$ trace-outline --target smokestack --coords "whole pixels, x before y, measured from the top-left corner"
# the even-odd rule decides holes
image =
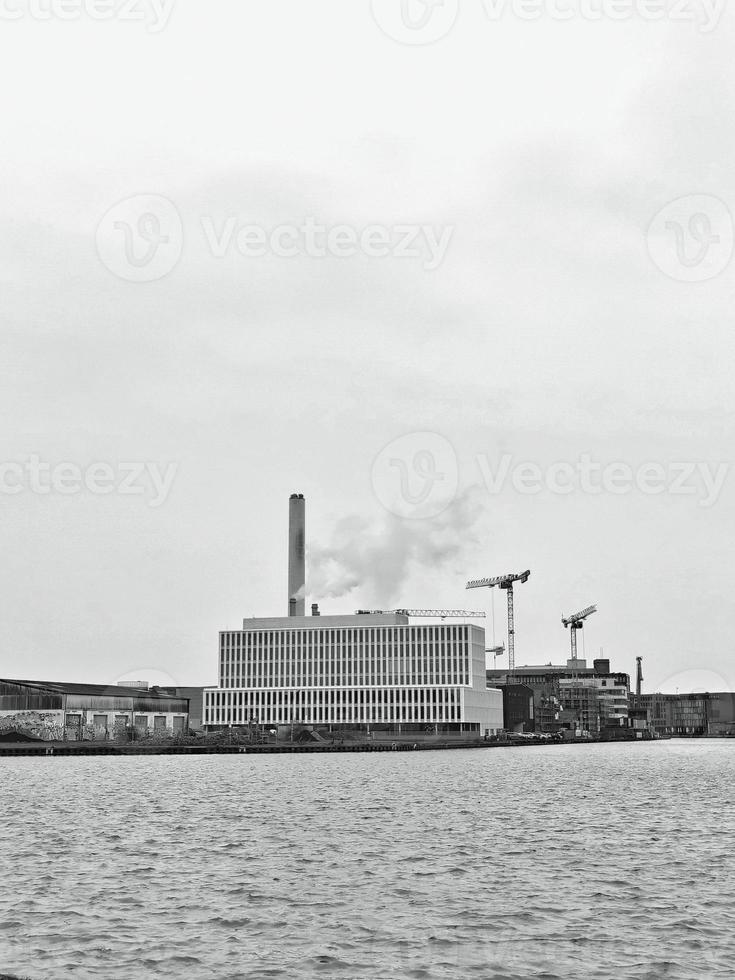
[[[311,607],[312,612],[312,616],[320,616],[320,614],[319,607],[317,603],[313,603]]]
[[[288,595],[289,599],[288,616],[305,616],[305,500],[303,494],[292,494],[289,501],[289,540],[288,563]]]

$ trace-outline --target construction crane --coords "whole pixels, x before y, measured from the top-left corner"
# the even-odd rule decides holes
[[[512,573],[500,576],[469,581],[466,586],[467,589],[488,587],[492,588],[496,586],[507,591],[508,631],[508,654],[509,662],[508,667],[509,679],[513,681],[515,668],[514,651],[514,625],[513,586],[515,582],[525,583],[530,576],[530,569],[520,573]]]
[[[569,627],[571,631],[571,658],[577,660],[577,639],[576,634],[578,630],[583,628],[583,624],[585,619],[597,611],[597,606],[593,604],[578,612],[567,617],[563,616],[561,621],[565,628]]]
[[[400,609],[384,610],[375,609],[369,610],[357,610],[355,615],[367,615],[400,614],[412,617],[441,618],[439,619],[454,618],[485,618],[485,612],[450,609],[416,609],[398,608]]]
[[[642,656],[637,656],[636,659],[637,668],[636,677],[636,692],[637,698],[640,698],[641,696],[643,677],[642,668]]]
[[[505,654],[505,644],[500,645],[491,647],[492,648],[486,648],[485,652],[493,654],[493,666],[495,669],[496,662],[496,658]]]

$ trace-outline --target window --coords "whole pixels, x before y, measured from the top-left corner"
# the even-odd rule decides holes
[[[136,728],[147,729],[148,725],[148,721],[146,715],[136,715],[134,720],[134,724]]]
[[[95,714],[93,717],[93,725],[97,728],[107,729],[107,714]]]
[[[167,726],[167,720],[165,715],[161,716],[155,716],[154,721],[154,729],[156,730],[165,729]]]

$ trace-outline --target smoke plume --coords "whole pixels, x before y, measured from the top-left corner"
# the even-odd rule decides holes
[[[338,598],[346,596],[358,588],[374,601],[385,604],[403,601],[405,594],[405,583],[412,571],[422,568],[434,571],[440,570],[480,543],[478,524],[483,511],[481,489],[471,488],[458,497],[448,509],[434,518],[412,521],[388,514],[372,519],[353,514],[336,522],[330,543],[311,542],[307,551],[308,580],[307,593],[315,599]]]

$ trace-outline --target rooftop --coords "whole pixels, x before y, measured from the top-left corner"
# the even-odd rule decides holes
[[[143,697],[164,700],[173,700],[172,695],[158,691],[144,690],[137,688],[130,688],[112,685],[85,684],[48,681],[44,681],[0,678],[0,684],[12,684],[47,692],[50,691],[56,694],[78,695],[100,697],[133,697],[137,699]]]
[[[328,628],[349,628],[363,626],[400,626],[409,625],[409,617],[403,614],[386,613],[376,614],[347,615],[290,616],[263,618],[248,618],[243,620],[243,630],[321,629]]]

